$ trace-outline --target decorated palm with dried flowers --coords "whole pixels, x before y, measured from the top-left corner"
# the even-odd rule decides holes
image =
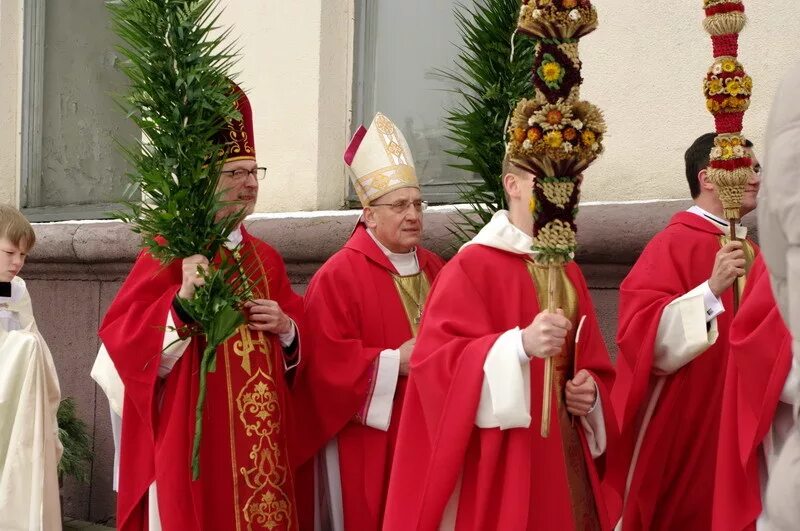
[[[523,0],[518,20],[518,30],[536,39],[532,77],[535,93],[531,99],[523,99],[517,104],[510,121],[507,150],[512,163],[533,173],[535,177],[532,210],[534,219],[533,248],[537,262],[549,267],[548,309],[553,312],[560,304],[555,298],[559,276],[558,268],[573,259],[577,246],[575,218],[578,208],[582,173],[601,153],[606,126],[601,112],[595,105],[580,99],[581,67],[577,41],[597,27],[597,13],[589,0]],[[553,371],[552,360],[547,360],[545,366],[541,434],[546,438],[549,434]]]
[[[743,2],[739,0],[704,0],[705,19],[704,27],[711,36],[714,60],[703,81],[703,90],[708,111],[713,115],[717,134],[710,155],[709,167],[707,171],[709,180],[714,183],[723,206],[725,219],[730,220],[731,239],[736,239],[735,226],[739,219],[742,200],[751,171],[752,161],[745,148],[746,140],[742,134],[744,113],[749,106],[753,82],[738,59],[738,37],[746,22]],[[734,312],[738,306],[738,285],[734,290]]]

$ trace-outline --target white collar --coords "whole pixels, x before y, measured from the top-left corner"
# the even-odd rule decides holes
[[[711,213],[697,205],[692,205],[687,211],[704,219],[716,227],[722,230],[724,234],[727,234],[729,227],[729,222]],[[747,232],[747,227],[737,224],[736,228],[737,238],[746,238]]]
[[[459,251],[464,250],[467,246],[478,244],[517,254],[526,255],[535,255],[534,251],[532,250],[533,238],[511,223],[509,216],[509,212],[505,210],[500,210],[495,213],[490,222],[485,225],[473,239],[463,245]]]
[[[371,230],[367,227],[366,231],[386,257],[393,263],[397,261],[402,262],[412,261],[416,262],[417,260],[416,248],[406,253],[395,253],[382,244],[377,238]]]
[[[241,223],[237,228],[232,231],[228,236],[225,246],[230,250],[236,249],[242,243],[243,237],[241,227]]]

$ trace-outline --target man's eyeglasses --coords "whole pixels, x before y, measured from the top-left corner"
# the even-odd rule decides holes
[[[420,200],[411,201],[407,200],[400,200],[392,203],[374,204],[368,205],[371,207],[383,206],[390,207],[392,211],[398,214],[405,213],[411,205],[418,212],[424,212],[428,206],[427,202]]]
[[[249,175],[253,175],[258,180],[262,180],[265,178],[267,169],[266,167],[259,167],[248,170],[244,169],[229,170],[221,171],[221,175],[229,178],[235,181],[244,181]]]

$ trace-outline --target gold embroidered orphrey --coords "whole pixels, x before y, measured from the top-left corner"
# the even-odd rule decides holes
[[[392,274],[396,289],[403,305],[407,317],[412,330],[413,337],[416,337],[418,329],[422,316],[426,299],[430,288],[430,284],[425,273],[421,271],[416,274],[405,276]]]
[[[250,377],[235,397],[231,379],[231,370],[236,370],[226,342],[224,355],[226,366],[228,393],[232,469],[234,488],[234,502],[236,509],[236,531],[283,528],[292,529],[294,520],[292,498],[287,490],[292,485],[285,445],[280,444],[286,439],[282,432],[282,414],[270,343],[261,331],[251,333],[246,324],[239,328],[240,339],[233,343],[233,353],[241,359],[240,367]],[[249,449],[241,464],[237,458],[235,428],[236,424],[242,425]],[[253,289],[259,298],[269,298],[266,270],[256,254],[262,279]],[[264,356],[266,363],[266,372],[260,367],[253,372],[251,356]],[[247,491],[241,493],[240,476],[244,481]],[[233,252],[238,261],[240,257],[238,248]],[[242,528],[242,518],[246,525]],[[246,497],[242,505],[241,500]]]
[[[579,308],[577,291],[563,268],[558,268],[558,274],[562,276],[557,284],[560,289],[554,294],[559,305],[573,325],[563,349],[554,359],[554,393],[556,393],[556,404],[569,490],[572,502],[572,507],[575,529],[590,531],[600,531],[600,525],[591,484],[583,450],[577,430],[582,428],[580,423],[573,425],[565,403],[565,390],[566,382],[573,377],[575,334]],[[548,267],[528,262],[528,269],[536,288],[539,308],[548,308],[549,299],[548,288]]]

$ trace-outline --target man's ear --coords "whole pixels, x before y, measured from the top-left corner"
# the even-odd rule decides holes
[[[375,210],[369,207],[365,207],[363,210],[363,215],[367,228],[373,229],[377,226],[377,222],[375,218]]]
[[[708,174],[706,169],[704,169],[699,172],[697,177],[700,187],[701,191],[704,190],[713,192],[715,190],[715,186],[709,179]]]
[[[519,184],[518,180],[514,174],[510,173],[507,173],[503,176],[502,181],[503,187],[506,193],[509,198],[519,198],[520,196]]]

